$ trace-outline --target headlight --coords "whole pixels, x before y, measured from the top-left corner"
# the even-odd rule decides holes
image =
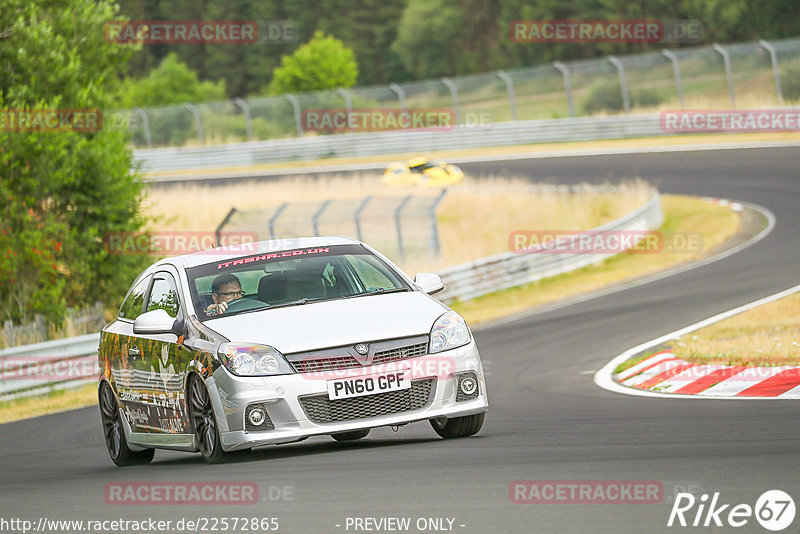
[[[223,343],[219,348],[218,352],[226,368],[236,375],[243,376],[268,376],[289,374],[294,372],[290,365],[276,349],[268,346],[237,343]]]
[[[449,311],[441,316],[434,324],[430,336],[430,347],[429,351],[431,354],[459,347],[468,344],[470,340],[469,330],[466,323],[462,317],[455,312]]]

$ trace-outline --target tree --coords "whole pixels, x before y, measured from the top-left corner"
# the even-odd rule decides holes
[[[177,54],[171,52],[161,63],[158,67],[150,72],[148,76],[135,80],[127,79],[122,88],[119,102],[120,108],[147,107],[152,107],[191,102],[205,102],[226,99],[224,79],[216,82],[206,81],[200,82],[196,73],[178,59]]]
[[[0,128],[0,318],[24,322],[37,312],[56,322],[63,317],[66,305],[79,306],[100,300],[111,306],[117,306],[133,277],[147,259],[140,256],[113,255],[103,247],[105,235],[137,231],[144,221],[138,208],[143,186],[131,169],[131,155],[125,133],[108,117],[97,131],[14,131],[11,127]],[[25,0],[6,0],[0,15],[0,106],[8,118],[9,110],[82,109],[105,109],[110,103],[110,95],[117,90],[119,74],[132,48],[104,41],[103,22],[119,19],[115,6],[110,0],[75,0],[32,2]]]
[[[269,89],[270,93],[275,94],[314,91],[339,88],[347,88],[353,86],[358,78],[358,66],[352,51],[344,46],[343,42],[317,31],[309,42],[299,48],[291,55],[282,57],[281,65],[274,73]]]

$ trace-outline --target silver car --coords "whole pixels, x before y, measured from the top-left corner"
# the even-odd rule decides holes
[[[156,448],[198,452],[209,462],[220,462],[232,453],[266,445],[299,441],[315,435],[329,435],[340,442],[365,438],[372,428],[429,420],[435,432],[445,438],[470,436],[480,431],[488,405],[483,369],[475,341],[463,318],[430,295],[444,288],[436,274],[420,273],[412,280],[385,257],[360,241],[337,237],[266,241],[199,252],[157,261],[134,281],[115,320],[103,328],[99,351],[101,373],[98,392],[106,444],[112,460],[118,465],[150,462]]]

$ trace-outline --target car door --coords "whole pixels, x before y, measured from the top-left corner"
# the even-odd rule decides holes
[[[175,333],[163,334],[140,334],[136,336],[142,359],[142,367],[146,374],[147,401],[150,406],[146,431],[162,433],[183,433],[188,431],[188,414],[186,414],[183,386],[183,380],[187,365],[193,354],[182,344],[182,337]],[[186,315],[185,308],[180,298],[175,276],[167,270],[155,272],[145,303],[145,312],[162,309],[182,325]]]
[[[133,332],[134,321],[144,310],[144,303],[153,277],[148,275],[135,283],[121,306],[116,319],[104,329],[101,344],[101,369],[110,380],[116,390],[120,403],[132,429],[137,430],[137,425],[146,421],[148,408],[142,400],[144,376],[141,355],[137,340]]]

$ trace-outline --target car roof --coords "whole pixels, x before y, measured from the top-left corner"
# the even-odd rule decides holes
[[[189,268],[209,263],[223,261],[259,253],[282,251],[313,247],[355,244],[361,244],[361,242],[351,238],[335,236],[285,238],[254,242],[237,245],[232,245],[193,252],[186,254],[162,259],[152,267],[167,263],[185,268]]]

